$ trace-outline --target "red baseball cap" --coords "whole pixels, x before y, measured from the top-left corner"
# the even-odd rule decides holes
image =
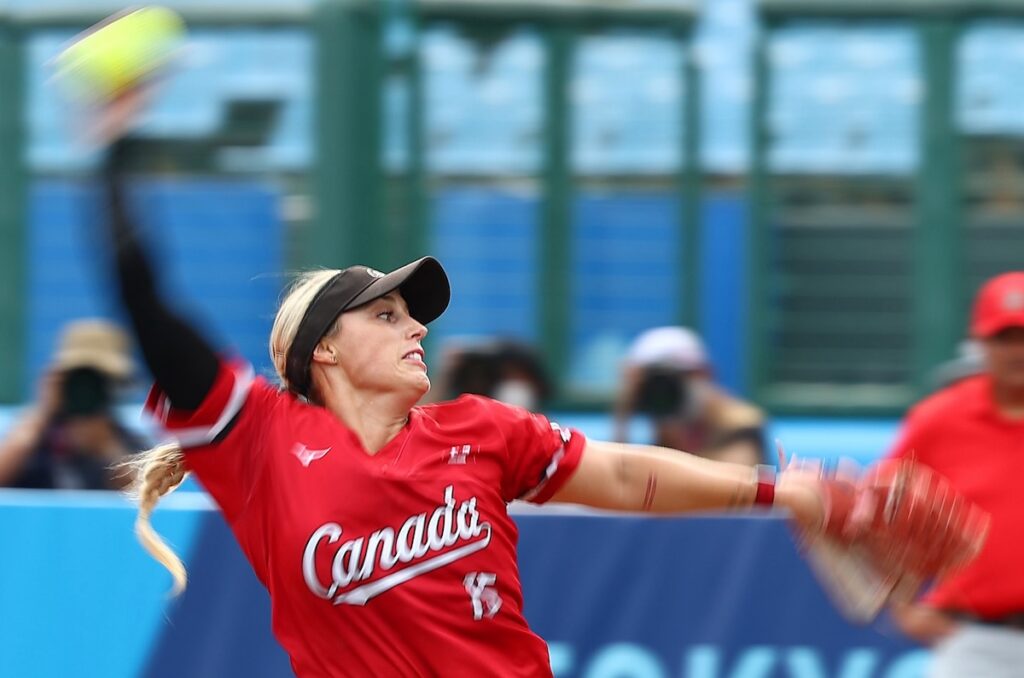
[[[979,338],[987,338],[1009,327],[1024,327],[1024,272],[1010,272],[995,277],[986,282],[977,295],[972,313],[971,334]]]

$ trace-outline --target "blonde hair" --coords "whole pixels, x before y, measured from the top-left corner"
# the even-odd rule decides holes
[[[182,448],[176,443],[167,443],[138,454],[118,466],[136,477],[130,492],[137,498],[139,509],[135,524],[137,538],[149,554],[169,571],[174,581],[171,595],[178,595],[185,589],[187,582],[187,571],[182,561],[151,526],[150,518],[160,498],[176,489],[187,477]],[[270,355],[281,383],[287,388],[286,369],[287,355],[302,319],[316,295],[327,282],[341,271],[335,270],[319,270],[300,274],[289,288],[279,306],[269,340]]]
[[[269,351],[276,372],[284,388],[290,389],[286,374],[286,368],[288,353],[294,340],[301,322],[314,298],[329,281],[341,271],[326,269],[307,272],[299,275],[289,288],[281,302],[271,332],[269,342]]]
[[[184,589],[187,582],[186,568],[181,560],[152,527],[150,517],[159,499],[180,486],[188,474],[184,464],[184,453],[178,443],[166,443],[132,457],[118,466],[136,477],[129,493],[135,496],[139,506],[135,524],[135,532],[138,539],[147,552],[170,572],[174,582],[171,595],[179,595]]]

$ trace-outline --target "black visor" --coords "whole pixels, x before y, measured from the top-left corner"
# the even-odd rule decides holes
[[[410,315],[420,323],[427,324],[439,317],[447,307],[450,299],[450,286],[448,278],[440,263],[432,257],[424,257],[386,274],[364,266],[354,266],[344,269],[323,286],[312,301],[301,322],[288,353],[285,376],[292,392],[308,397],[310,382],[310,363],[315,347],[340,313],[360,306],[383,296],[395,290],[399,290],[408,307]]]

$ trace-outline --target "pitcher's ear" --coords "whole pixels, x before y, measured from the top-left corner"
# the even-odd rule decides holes
[[[312,362],[324,364],[337,364],[338,360],[337,356],[336,349],[325,342],[322,341],[318,343],[313,352],[312,358]]]

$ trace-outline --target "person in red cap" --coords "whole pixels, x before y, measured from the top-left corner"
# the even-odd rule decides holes
[[[931,590],[919,604],[893,609],[894,617],[906,634],[934,648],[931,678],[978,676],[997,678],[1021,675],[1024,658],[1024,506],[1019,497],[1018,481],[1024,468],[1024,272],[1010,272],[991,279],[982,287],[974,303],[970,331],[983,356],[983,372],[958,381],[921,402],[908,415],[892,454],[896,457],[914,457],[947,478],[954,486],[993,516],[987,541],[978,559]]]

